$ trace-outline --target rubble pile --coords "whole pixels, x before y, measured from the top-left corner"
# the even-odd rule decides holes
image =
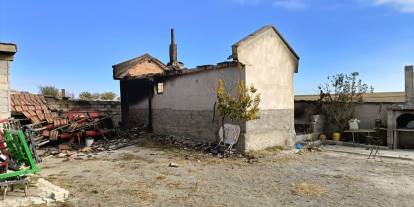
[[[63,112],[53,108],[48,105],[44,97],[41,95],[26,93],[16,93],[11,95],[11,106],[13,119],[7,121],[16,127],[24,130],[29,140],[31,145],[35,148],[45,145],[51,142],[58,143],[63,141],[68,143],[65,145],[58,145],[67,151],[76,140],[80,144],[82,138],[89,137],[101,137],[107,140],[107,136],[113,134],[113,127],[112,118],[108,113],[97,111],[75,111]]]
[[[134,130],[127,130],[123,131],[116,132],[116,135],[107,139],[101,139],[97,140],[90,146],[86,146],[81,143],[72,143],[71,146],[67,146],[67,143],[61,144],[57,146],[55,145],[49,145],[42,148],[38,150],[39,155],[43,157],[54,156],[62,158],[67,157],[72,157],[77,154],[86,154],[84,155],[96,154],[103,151],[112,151],[116,150],[130,146],[135,145],[141,142],[147,133],[143,131],[138,132]]]
[[[237,157],[246,156],[242,154],[235,149],[228,150],[228,147],[223,145],[217,145],[217,143],[195,141],[189,138],[185,137],[169,135],[167,136],[163,136],[151,134],[151,139],[164,146],[172,146],[184,150],[198,151],[202,152],[216,156],[220,158]]]

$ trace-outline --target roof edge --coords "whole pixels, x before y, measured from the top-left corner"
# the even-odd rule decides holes
[[[278,30],[272,25],[266,25],[245,37],[234,44],[233,43],[232,48],[236,48],[241,44],[244,42],[249,40],[255,37],[268,30],[268,29],[272,29],[281,39],[285,44],[294,56],[299,60],[300,60],[300,58],[298,54],[296,52],[291,46],[288,42]]]

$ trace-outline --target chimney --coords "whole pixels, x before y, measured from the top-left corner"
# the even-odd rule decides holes
[[[405,93],[406,103],[410,105],[414,105],[414,80],[413,65],[409,66],[405,66]]]
[[[169,49],[170,62],[168,64],[172,70],[179,70],[180,68],[180,64],[177,59],[177,45],[175,43],[175,35],[173,27],[171,30],[171,41]]]

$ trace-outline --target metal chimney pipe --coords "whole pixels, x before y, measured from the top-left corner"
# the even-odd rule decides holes
[[[405,66],[405,93],[406,103],[410,105],[414,105],[414,78],[413,65],[409,65],[411,66]]]
[[[169,50],[170,60],[170,61],[169,65],[173,66],[173,67],[177,65],[178,65],[177,54],[177,45],[175,43],[175,35],[173,27],[171,30],[171,42]]]

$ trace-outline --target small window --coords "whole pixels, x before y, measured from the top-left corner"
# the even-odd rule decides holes
[[[161,82],[157,83],[157,85],[156,90],[157,94],[163,94],[164,90],[164,86],[163,82]]]

